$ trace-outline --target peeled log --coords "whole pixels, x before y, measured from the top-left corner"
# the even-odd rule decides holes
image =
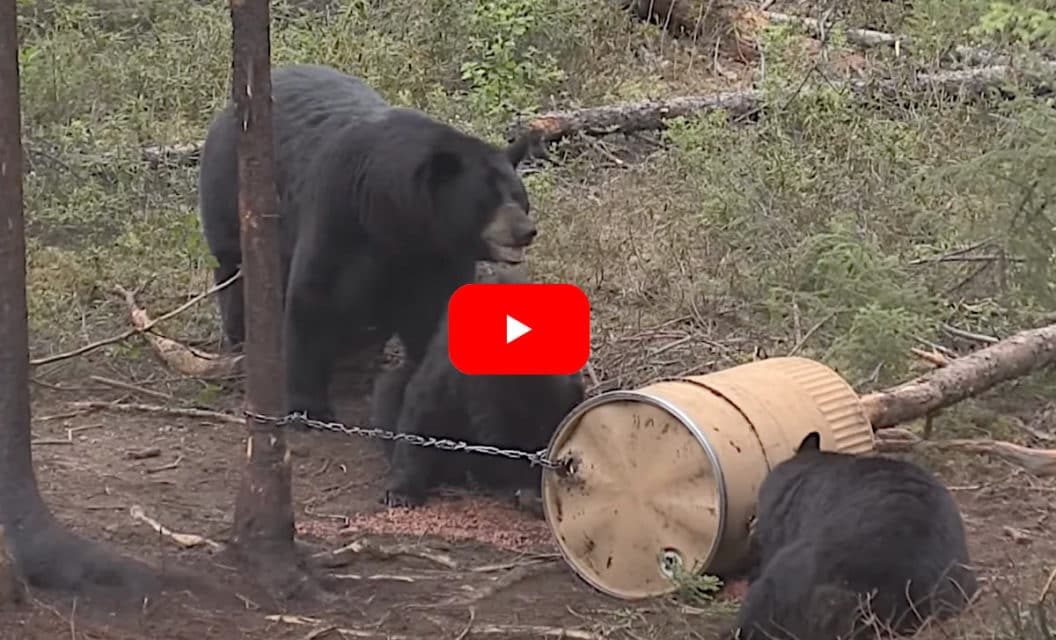
[[[933,370],[922,376],[892,388],[863,396],[861,400],[863,408],[874,429],[882,429],[915,419],[979,394],[1001,383],[1026,375],[1034,370],[1056,363],[1056,324],[1024,331],[960,358],[953,359],[945,366]]]
[[[208,353],[193,349],[186,345],[152,332],[144,331],[142,334],[152,347],[156,355],[167,368],[186,376],[203,379],[228,377],[242,372],[243,356],[231,356]],[[125,299],[133,326],[141,330],[150,326],[152,321],[148,312],[138,306],[134,293],[120,287],[114,287]]]

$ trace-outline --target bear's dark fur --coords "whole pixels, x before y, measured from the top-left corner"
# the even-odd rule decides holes
[[[272,74],[274,152],[282,238],[281,251],[285,313],[283,334],[288,408],[324,420],[333,418],[328,389],[335,357],[397,334],[411,358],[420,359],[453,290],[472,279],[476,260],[518,263],[536,235],[526,192],[515,168],[539,138],[529,132],[502,150],[415,110],[391,107],[379,94],[355,77],[319,65],[295,65],[275,69]],[[241,264],[236,151],[239,127],[233,105],[229,105],[211,122],[202,153],[199,192],[200,213],[206,241],[219,264],[213,277],[219,282],[233,275]],[[225,337],[232,347],[243,342],[242,286],[230,286],[219,296]]]
[[[878,628],[898,634],[913,633],[929,616],[942,621],[962,611],[978,588],[971,568],[961,514],[949,491],[931,473],[908,461],[821,451],[817,431],[805,437],[793,457],[772,469],[760,488],[753,544],[756,563],[751,573],[751,584],[738,616],[739,638],[816,640],[874,637]]]
[[[562,375],[466,375],[455,369],[448,355],[447,317],[445,313],[432,339],[426,355],[419,365],[408,359],[399,367],[382,373],[375,384],[371,415],[372,424],[398,432],[432,436],[534,452],[547,446],[554,431],[564,416],[584,398],[582,374]],[[423,503],[429,490],[442,483],[456,484],[465,480],[467,473],[483,488],[519,491],[519,500],[531,502],[533,493],[538,494],[542,469],[523,460],[513,460],[485,454],[453,452],[398,442],[394,446],[386,443],[386,452],[390,460],[390,479],[384,502],[391,506],[415,506]],[[511,274],[497,274],[481,281],[513,283],[522,281]]]

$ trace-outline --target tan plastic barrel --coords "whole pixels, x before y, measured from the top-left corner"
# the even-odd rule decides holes
[[[600,591],[628,601],[670,593],[677,587],[670,577],[672,565],[719,575],[734,569],[746,556],[749,521],[754,517],[758,487],[771,468],[791,456],[801,439],[810,431],[819,431],[823,449],[862,454],[873,451],[873,432],[852,387],[833,370],[814,361],[793,356],[763,360],[704,375],[660,381],[637,390],[606,392],[580,403],[559,425],[548,449],[552,458],[572,457],[574,473],[569,476],[545,472],[542,489],[545,516],[566,561],[580,577]]]

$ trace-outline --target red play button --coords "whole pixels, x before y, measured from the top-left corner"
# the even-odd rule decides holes
[[[453,365],[461,372],[470,375],[532,374],[539,375],[558,375],[575,373],[585,365],[590,352],[590,307],[588,298],[579,288],[569,284],[506,284],[476,283],[462,286],[450,298],[448,309],[448,351]]]

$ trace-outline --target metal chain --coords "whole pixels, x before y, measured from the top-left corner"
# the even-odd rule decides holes
[[[546,448],[533,453],[514,449],[505,449],[489,445],[481,445],[408,433],[399,433],[375,427],[350,426],[337,422],[327,422],[309,418],[306,413],[294,412],[282,417],[270,416],[246,410],[242,410],[245,416],[262,423],[269,423],[281,428],[293,423],[299,423],[311,429],[340,433],[351,436],[361,436],[393,441],[404,441],[416,446],[431,447],[451,451],[460,451],[505,457],[512,459],[523,459],[534,465],[538,465],[553,470],[567,470],[568,464],[565,460],[551,460],[546,457]]]

